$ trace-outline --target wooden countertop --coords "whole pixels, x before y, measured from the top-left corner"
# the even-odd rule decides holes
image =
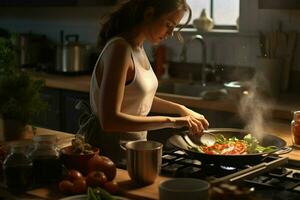
[[[163,93],[156,93],[159,97],[179,103],[190,107],[203,109],[207,109],[219,111],[233,112],[237,112],[237,102],[229,99],[215,100],[205,100],[201,98],[178,95]],[[44,73],[33,73],[34,76],[45,80],[45,85],[48,87],[53,88],[70,90],[82,92],[89,92],[90,84],[90,75],[66,76],[68,75],[56,75]],[[300,95],[292,94],[282,94],[278,100],[271,105],[272,113],[274,118],[291,120],[291,115],[291,111],[300,110]]]
[[[118,169],[116,179],[115,179],[119,184],[122,191],[121,195],[133,199],[137,199],[137,200],[141,199],[150,200],[158,199],[158,187],[160,182],[169,178],[159,176],[154,183],[148,186],[138,186],[131,182],[126,170]],[[278,122],[271,122],[266,124],[265,128],[266,132],[271,133],[282,138],[286,141],[288,145],[291,145],[290,129],[290,125],[286,123]],[[66,145],[70,142],[74,135],[66,133],[42,128],[37,128],[37,134],[51,134],[56,135],[59,139],[59,146],[62,147]],[[45,199],[56,199],[59,197],[63,197],[61,193],[51,191],[47,188],[42,188],[29,191],[27,192],[32,196],[37,197]],[[293,149],[293,151],[282,156],[289,157],[289,159],[298,160],[300,161],[300,149]]]

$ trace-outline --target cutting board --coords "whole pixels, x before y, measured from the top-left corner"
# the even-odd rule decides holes
[[[121,192],[120,196],[126,197],[130,199],[139,200],[155,200],[159,199],[158,187],[159,187],[160,182],[168,179],[170,178],[159,176],[158,176],[154,183],[150,185],[146,186],[140,186],[131,181],[127,171],[122,169],[118,169],[117,174],[115,179],[119,186],[121,190]],[[33,196],[45,199],[58,199],[64,197],[57,189],[57,187],[53,186],[54,187],[40,188],[28,191],[27,194]]]

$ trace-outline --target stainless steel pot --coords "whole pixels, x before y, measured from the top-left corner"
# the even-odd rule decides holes
[[[120,147],[126,150],[127,158],[127,170],[129,175],[133,181],[141,185],[148,185],[153,183],[158,175],[160,171],[162,162],[162,152],[163,144],[155,141],[148,141],[139,140],[135,141],[131,141]]]
[[[57,61],[56,68],[55,68],[57,72],[85,72],[89,71],[90,67],[89,64],[89,60],[92,48],[91,45],[84,44],[80,44],[78,35],[66,35],[66,42],[64,42],[63,35],[61,37],[61,43],[62,44],[57,47]]]

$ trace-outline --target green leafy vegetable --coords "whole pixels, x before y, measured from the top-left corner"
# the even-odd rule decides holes
[[[264,147],[260,145],[259,146],[259,141],[254,137],[250,134],[247,134],[243,139],[247,146],[247,153],[254,153],[269,152],[279,149],[275,146],[270,146]]]
[[[225,135],[220,134],[216,134],[216,143],[218,143],[222,144],[226,142],[228,140],[223,136]]]
[[[88,187],[87,191],[88,199],[89,200],[101,200],[101,196],[98,197],[95,193],[93,189],[94,188]]]
[[[88,199],[89,200],[116,200],[112,195],[105,190],[99,187],[94,188],[88,187],[87,191]]]
[[[258,143],[259,143],[257,139],[250,134],[246,134],[248,135],[244,136],[244,139],[243,139],[245,142],[247,146],[247,153],[256,153],[257,151],[259,152],[257,148],[259,146]]]

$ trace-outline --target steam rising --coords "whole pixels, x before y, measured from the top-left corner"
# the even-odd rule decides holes
[[[245,129],[247,130],[256,137],[260,138],[265,131],[265,122],[270,116],[270,108],[271,104],[270,99],[268,99],[264,98],[261,94],[260,88],[258,83],[259,83],[257,76],[255,76],[252,80],[247,83],[248,87],[248,91],[247,95],[243,95],[239,103],[239,114],[240,116],[246,123]]]

